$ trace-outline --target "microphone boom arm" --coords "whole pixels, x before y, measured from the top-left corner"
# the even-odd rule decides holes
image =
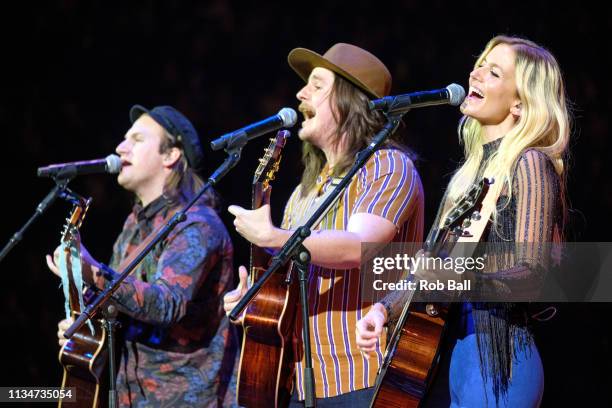
[[[54,179],[56,184],[39,204],[34,213],[24,225],[24,226],[13,235],[0,253],[0,262],[4,259],[9,252],[22,240],[25,233],[34,222],[43,215],[50,206],[55,202],[58,197],[69,199],[71,198],[73,194],[67,187],[67,185],[72,178],[67,176],[66,178]]]

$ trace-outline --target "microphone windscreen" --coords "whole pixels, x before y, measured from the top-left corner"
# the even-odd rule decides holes
[[[122,167],[122,165],[120,157],[114,154],[111,154],[106,157],[106,166],[107,172],[112,174],[119,173]]]
[[[453,83],[446,87],[449,92],[450,97],[449,98],[449,104],[453,106],[459,106],[463,101],[465,99],[466,93],[462,86],[455,83]]]
[[[286,108],[283,108],[279,111],[278,116],[282,119],[284,128],[285,127],[291,127],[295,125],[297,121],[297,113],[293,109],[285,107]]]

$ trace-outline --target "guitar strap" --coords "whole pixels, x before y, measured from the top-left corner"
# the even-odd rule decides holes
[[[71,318],[70,291],[70,275],[76,288],[83,288],[82,266],[79,248],[76,247],[72,241],[68,243],[62,242],[60,246],[60,253],[64,255],[59,257],[58,268],[60,272],[64,296],[65,296],[65,311],[66,319]],[[83,310],[85,309],[82,290],[77,290],[79,306],[79,310]],[[89,319],[87,322],[92,335],[95,334],[94,327]]]
[[[79,242],[71,239],[67,242],[62,240],[60,247],[60,254],[57,267],[60,273],[62,287],[65,298],[65,313],[66,319],[70,319],[72,315],[72,309],[77,309],[81,311],[85,309],[85,304],[83,296],[83,287],[82,264],[80,250],[77,244]],[[71,281],[76,289],[78,305],[71,305],[71,300],[70,291]],[[96,333],[93,325],[89,319],[87,323],[92,335]]]

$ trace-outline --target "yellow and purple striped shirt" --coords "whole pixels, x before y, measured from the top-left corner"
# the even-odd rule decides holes
[[[313,364],[317,398],[326,398],[373,386],[378,368],[382,361],[382,345],[377,346],[376,359],[366,359],[360,353],[355,343],[355,327],[358,320],[368,311],[371,302],[361,302],[361,269],[331,269],[311,264],[308,283],[309,314]],[[420,178],[411,161],[405,153],[396,149],[381,149],[375,153],[355,176],[334,206],[314,229],[319,230],[346,230],[351,215],[358,213],[368,213],[380,216],[394,223],[397,229],[393,242],[421,242],[423,237],[424,197]],[[282,228],[295,229],[306,213],[319,203],[317,199],[334,185],[326,165],[317,181],[317,189],[306,197],[301,197],[299,185],[293,192],[285,209]],[[300,400],[304,400],[303,368],[304,360],[302,355],[301,361],[296,364],[296,385]],[[301,340],[301,326],[297,324],[295,336]]]

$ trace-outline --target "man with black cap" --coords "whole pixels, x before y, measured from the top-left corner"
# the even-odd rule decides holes
[[[227,231],[217,214],[215,193],[210,191],[187,212],[187,220],[182,222],[153,250],[121,285],[114,297],[121,313],[125,340],[117,382],[119,406],[182,406],[205,407],[230,406],[234,404],[235,380],[232,376],[236,350],[236,339],[223,312],[221,297],[229,288],[233,272],[232,260],[233,248]],[[202,148],[196,131],[188,119],[173,107],[159,106],[150,110],[136,104],[130,111],[131,127],[116,149],[121,158],[122,168],[118,176],[118,184],[135,194],[136,203],[115,243],[110,266],[115,269],[167,217],[178,210],[198,192],[203,183],[196,170],[203,160]],[[99,264],[82,248],[84,280],[101,288],[109,285],[104,276],[98,276]],[[60,346],[66,342],[62,335],[72,321],[64,320],[59,325]],[[57,273],[56,262],[47,255],[48,266]]]
[[[377,352],[369,359],[361,354],[355,342],[354,331],[357,321],[369,310],[369,305],[360,299],[360,284],[363,278],[360,271],[362,242],[422,241],[424,201],[420,179],[407,152],[396,141],[389,141],[386,146],[376,152],[353,179],[339,200],[316,227],[305,243],[312,256],[311,270],[308,277],[312,355],[318,406],[368,406],[373,394],[372,387],[381,361],[384,344],[377,344]],[[281,228],[272,225],[268,204],[252,212],[234,205],[228,209],[236,217],[234,222],[237,232],[259,247],[280,248],[297,227],[303,223],[305,215],[319,204],[323,195],[334,187],[352,164],[357,152],[367,146],[384,124],[381,113],[369,111],[368,100],[388,95],[391,87],[391,75],[383,63],[371,53],[350,44],[338,43],[323,55],[301,48],[293,49],[288,56],[289,64],[307,84],[297,94],[304,120],[298,135],[303,142],[303,163],[305,168],[301,180],[287,203]],[[239,270],[241,285],[224,297],[226,312],[230,312],[246,291],[247,270],[242,266]],[[300,406],[304,396],[303,371],[304,356],[298,356],[295,386],[291,406]],[[301,340],[300,328],[296,327],[295,336]]]

